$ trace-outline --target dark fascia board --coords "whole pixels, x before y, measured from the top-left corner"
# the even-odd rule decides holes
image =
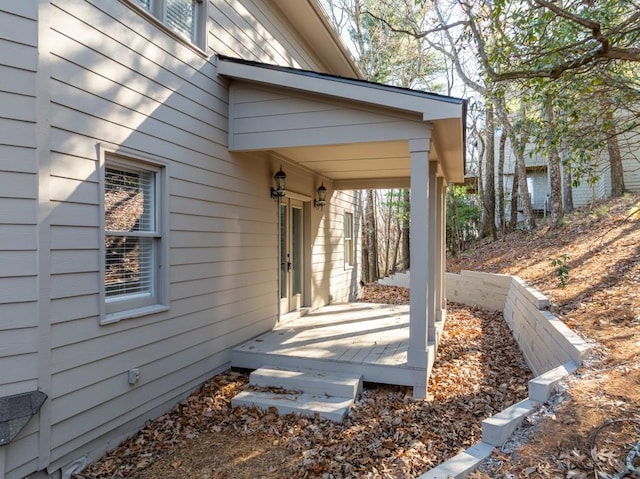
[[[401,93],[423,98],[455,104],[464,105],[466,111],[466,100],[441,94],[419,90],[378,83],[370,81],[323,73],[307,70],[264,63],[222,55],[218,55],[219,60],[246,65],[267,70],[277,71],[315,78],[319,78],[339,82],[346,84],[355,85],[391,92]]]
[[[264,63],[221,55],[217,55],[218,63],[223,62],[231,63],[264,70],[322,80],[336,82],[353,87],[359,87],[376,90],[394,95],[409,96],[419,99],[438,102],[459,107],[458,113],[453,116],[461,119],[461,146],[463,166],[463,172],[466,172],[466,141],[467,137],[466,126],[466,119],[468,103],[466,99],[459,98],[431,92],[383,84],[370,81],[323,73],[307,70]],[[415,112],[421,111],[417,105],[411,105],[410,109]],[[438,117],[426,119],[424,121],[437,121]],[[255,77],[253,81],[260,82],[260,77]],[[412,102],[402,101],[407,105]],[[426,111],[422,111],[427,116]]]

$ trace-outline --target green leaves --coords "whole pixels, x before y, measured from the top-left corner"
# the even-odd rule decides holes
[[[564,289],[569,278],[569,269],[567,263],[569,256],[565,254],[562,254],[557,257],[551,259],[551,265],[554,269],[555,274],[558,280],[558,286]]]

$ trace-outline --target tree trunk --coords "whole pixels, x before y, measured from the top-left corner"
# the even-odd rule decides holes
[[[519,177],[518,170],[519,169],[515,168],[511,192],[511,203],[510,212],[509,231],[514,231],[517,225],[518,211],[518,185]]]
[[[551,207],[550,224],[550,228],[554,229],[559,226],[563,216],[562,191],[562,173],[560,157],[555,141],[551,141],[549,145],[549,168]],[[551,132],[556,129],[555,117],[552,102],[548,99],[545,104],[547,121],[547,126]]]
[[[395,219],[395,233],[392,256],[392,268],[391,272],[393,273],[397,272],[398,258],[400,246],[401,236],[402,229],[401,228],[401,221],[400,212],[396,210]],[[401,196],[400,190],[398,193],[398,201]],[[398,207],[399,210],[399,204]]]
[[[506,130],[510,140],[511,146],[516,158],[514,181],[517,180],[519,195],[522,201],[524,221],[525,228],[530,231],[535,229],[536,225],[527,184],[526,165],[524,157],[524,149],[528,139],[526,128],[521,129],[520,136],[517,136],[509,119],[504,102],[501,98],[496,104],[496,112],[503,126]],[[524,122],[526,111],[525,113],[524,103],[521,102],[520,109],[521,120]]]
[[[611,180],[611,197],[620,197],[625,193],[624,173],[622,159],[620,151],[616,129],[613,116],[613,112],[607,107],[604,113],[604,126],[607,139],[607,149],[609,157]]]
[[[504,128],[502,128],[500,133],[499,144],[498,176],[498,212],[499,224],[502,234],[504,234],[506,230],[505,196],[504,187],[504,174],[505,152],[507,135]]]
[[[391,222],[392,218],[394,190],[390,190],[389,195],[387,200],[386,211],[384,219],[385,224],[384,239],[385,244],[384,259],[384,267],[383,276],[389,275],[391,267],[390,263],[391,257]]]
[[[564,175],[563,182],[563,207],[565,212],[571,212],[574,208],[572,192],[572,171],[570,162],[566,162],[564,165],[563,174]]]
[[[404,271],[409,270],[410,266],[410,189],[403,189],[403,204],[402,227],[402,267]]]
[[[526,130],[522,131],[521,136],[516,135],[507,114],[504,102],[497,102],[497,111],[503,126],[507,131],[516,159],[516,164],[514,180],[517,179],[519,195],[522,201],[524,221],[525,228],[529,231],[535,230],[536,225],[527,183],[526,166],[524,155],[525,146],[528,140]],[[525,118],[524,104],[521,102],[521,118]]]
[[[367,262],[368,264],[366,282],[369,283],[377,281],[379,278],[378,257],[377,244],[375,204],[375,194],[374,190],[367,190],[367,199],[365,207],[365,230],[367,237]]]
[[[369,263],[368,259],[369,255],[369,247],[368,243],[369,239],[365,210],[366,196],[366,191],[363,190],[359,191],[360,199],[359,205],[360,211],[360,218],[364,218],[362,230],[361,241],[362,246],[361,251],[362,277],[364,282],[367,283],[370,276],[369,269]]]
[[[493,109],[493,105],[491,101],[487,99],[486,108],[486,129],[485,160],[483,208],[481,234],[483,236],[493,235],[494,239],[497,239],[497,235],[495,223],[495,214],[496,210],[495,201],[495,144],[494,140],[495,130],[495,125]]]
[[[450,201],[448,209],[449,217],[448,226],[449,230],[448,241],[449,251],[452,256],[456,256],[459,250],[460,241],[457,220],[457,209],[456,205],[454,185],[450,184],[448,187],[448,193],[446,196]]]
[[[477,192],[479,204],[480,212],[480,217],[482,217],[482,208],[484,196],[484,180],[483,175],[484,169],[484,163],[481,158],[484,158],[485,150],[484,141],[480,135],[478,135],[480,146],[478,153],[478,157],[480,160],[478,161],[477,184]]]

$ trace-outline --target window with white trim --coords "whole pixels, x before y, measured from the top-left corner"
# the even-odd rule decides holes
[[[345,266],[349,267],[354,266],[355,251],[354,250],[354,242],[353,238],[354,234],[353,213],[349,212],[344,212],[344,256]]]
[[[104,279],[105,311],[107,315],[161,304],[164,287],[161,271],[163,257],[162,253],[163,239],[161,220],[162,216],[162,169],[149,164],[107,158],[105,163],[104,178]]]
[[[174,32],[193,43],[201,47],[203,44],[204,22],[204,0],[131,0],[132,2],[148,12],[167,27]]]

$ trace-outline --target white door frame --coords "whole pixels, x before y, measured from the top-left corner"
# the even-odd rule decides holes
[[[307,240],[305,232],[305,224],[304,205],[301,200],[286,197],[281,200],[279,207],[279,242],[278,246],[279,268],[279,298],[280,315],[298,310],[304,305],[305,285],[308,280],[305,268],[305,256],[307,247]]]

